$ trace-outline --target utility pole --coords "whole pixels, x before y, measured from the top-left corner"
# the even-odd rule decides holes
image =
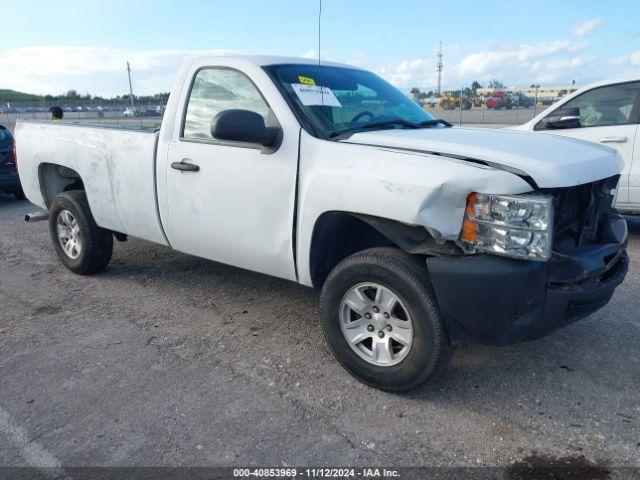
[[[437,70],[438,74],[437,93],[437,97],[441,97],[441,76],[443,68],[442,56],[442,43],[440,40],[439,52],[437,56],[438,57]]]
[[[464,94],[464,88],[465,87],[461,86],[459,100],[459,126],[463,125],[462,124],[462,114],[464,98],[463,96]]]
[[[130,91],[130,98],[132,111],[132,115],[135,116],[135,109],[133,95],[131,77],[131,73],[130,64],[127,60],[127,68],[128,76]]]

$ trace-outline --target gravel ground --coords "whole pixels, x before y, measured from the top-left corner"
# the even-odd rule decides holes
[[[412,394],[394,395],[368,388],[351,378],[334,360],[324,342],[318,320],[318,293],[295,284],[188,256],[136,239],[116,244],[113,261],[105,273],[85,278],[66,271],[58,262],[51,247],[46,223],[25,224],[21,218],[34,207],[0,194],[0,465],[127,466],[192,465],[365,465],[506,466],[532,456],[544,459],[571,457],[610,466],[640,466],[640,281],[640,221],[630,220],[630,273],[607,308],[542,340],[505,348],[461,346],[444,375]]]

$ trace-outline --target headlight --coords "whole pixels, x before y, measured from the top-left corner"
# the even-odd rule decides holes
[[[545,261],[550,258],[552,245],[552,205],[551,198],[546,196],[520,195],[514,196],[472,193],[468,196],[461,236],[461,240],[466,243],[469,249],[474,252],[484,252],[518,258]]]

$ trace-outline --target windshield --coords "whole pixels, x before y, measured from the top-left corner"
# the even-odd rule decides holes
[[[312,134],[321,138],[331,138],[343,133],[371,129],[396,128],[417,128],[431,126],[435,123],[433,117],[399,90],[375,74],[363,70],[340,67],[290,64],[292,65],[276,65],[265,67],[287,99],[304,127]]]

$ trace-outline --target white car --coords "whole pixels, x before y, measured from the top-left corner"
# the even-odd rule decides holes
[[[626,222],[610,205],[623,163],[615,150],[587,142],[506,130],[456,128],[435,119],[397,89],[371,72],[339,64],[315,64],[303,58],[239,57],[201,57],[185,63],[173,87],[159,131],[46,122],[17,122],[16,146],[23,189],[30,201],[47,210],[53,247],[67,269],[85,275],[106,268],[112,256],[113,239],[122,240],[131,235],[190,254],[320,288],[321,320],[327,341],[340,362],[357,378],[379,388],[400,392],[420,385],[447,364],[457,343],[472,342],[502,345],[541,337],[604,306],[628,271]],[[279,314],[265,309],[265,317],[277,323]]]
[[[605,81],[588,85],[565,97],[560,101],[530,121],[513,129],[540,132],[586,140],[606,145],[617,150],[623,158],[624,166],[619,183],[615,205],[617,209],[627,213],[640,213],[640,77]]]

